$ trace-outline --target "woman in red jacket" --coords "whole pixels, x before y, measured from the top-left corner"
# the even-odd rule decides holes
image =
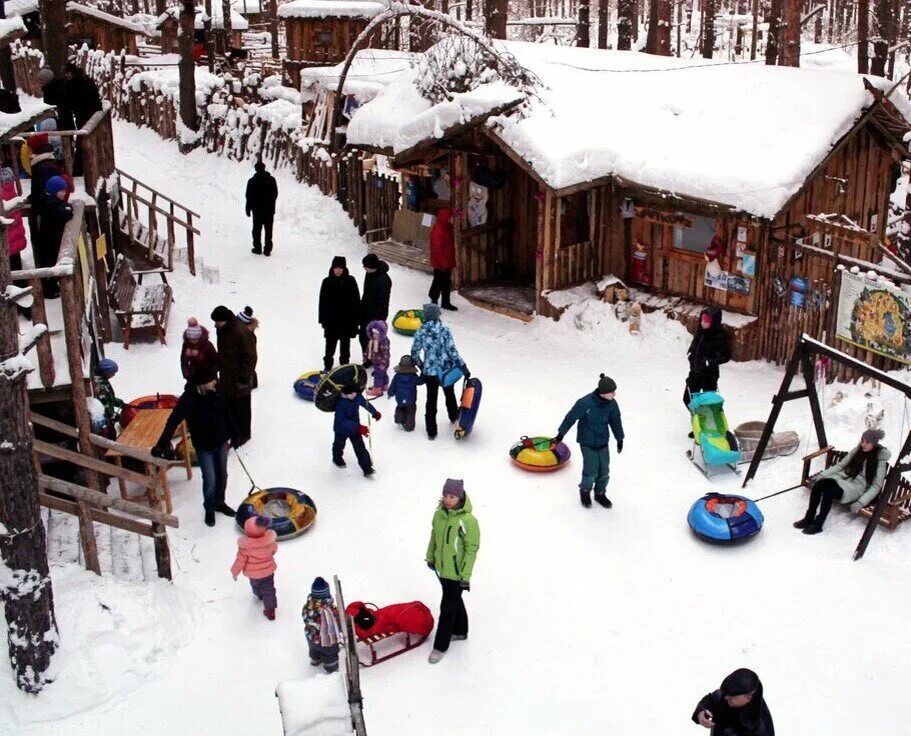
[[[183,335],[184,339],[181,355],[181,370],[185,379],[190,380],[197,370],[203,369],[214,372],[218,371],[218,354],[216,348],[209,339],[208,332],[195,318],[191,317],[188,321],[188,326]]]
[[[432,303],[437,304],[439,299],[442,295],[442,309],[454,311],[459,309],[450,302],[452,270],[455,266],[455,251],[451,209],[444,208],[438,211],[436,220],[430,231],[429,240],[429,247],[430,263],[433,270],[433,279],[429,292],[429,297]]]
[[[13,223],[7,228],[8,252],[11,271],[22,270],[21,252],[28,246],[21,211],[14,211],[7,216]],[[15,185],[15,175],[12,168],[4,166],[0,170],[0,183],[2,183],[2,199],[7,202],[19,196]],[[19,307],[19,312],[27,317],[31,316],[30,309],[23,307]],[[20,288],[28,285],[25,281],[18,280],[13,283]]]

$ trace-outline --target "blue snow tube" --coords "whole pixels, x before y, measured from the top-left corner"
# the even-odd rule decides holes
[[[726,544],[734,543],[748,539],[759,532],[764,522],[764,517],[756,504],[750,499],[741,496],[709,493],[692,504],[687,517],[688,524],[697,536],[704,541]]]

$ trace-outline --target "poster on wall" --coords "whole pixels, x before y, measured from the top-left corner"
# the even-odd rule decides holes
[[[723,291],[727,291],[728,287],[727,285],[729,276],[728,272],[722,271],[713,273],[708,269],[705,270],[704,285],[707,287]]]
[[[845,342],[907,364],[911,364],[911,296],[891,285],[878,282],[872,283],[863,275],[842,271],[836,318],[836,337]]]
[[[748,252],[744,252],[740,259],[740,271],[744,276],[755,277],[755,253]]]
[[[744,226],[738,226],[737,231],[737,240],[741,242],[747,242],[747,228]]]
[[[733,274],[729,274],[727,281],[727,291],[747,295],[751,293],[751,279]]]

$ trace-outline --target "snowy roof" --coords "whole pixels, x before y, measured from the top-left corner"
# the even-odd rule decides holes
[[[238,12],[243,15],[248,14],[261,14],[267,11],[263,7],[263,0],[232,0],[232,7]]]
[[[53,112],[54,107],[46,104],[41,100],[24,94],[19,96],[21,111],[17,113],[0,113],[0,140],[4,140],[11,136],[30,128],[35,121],[42,116]]]
[[[92,17],[97,19],[119,27],[127,31],[142,35],[149,35],[147,28],[140,24],[124,18],[116,16],[93,7],[74,2],[68,2],[66,7],[68,11],[87,16]]]
[[[305,19],[312,18],[348,18],[371,19],[387,8],[383,3],[354,0],[293,0],[278,7],[278,17],[285,18]]]
[[[4,3],[5,9],[5,14],[7,18],[17,17],[39,12],[39,7],[38,0],[8,0]]]
[[[397,78],[399,74],[409,69],[412,62],[418,58],[418,54],[402,51],[379,49],[366,49],[357,52],[347,75],[344,92],[355,96],[362,100],[372,99],[381,90]],[[333,91],[337,89],[344,62],[333,66],[305,68],[301,70],[301,83],[303,88],[313,84]]]
[[[26,28],[20,16],[7,19],[0,19],[0,46],[9,44],[14,40],[26,33]]]
[[[220,2],[213,2],[212,7],[211,22],[212,28],[219,29],[224,29],[223,12]],[[233,31],[245,31],[249,29],[249,22],[239,14],[236,9],[232,8],[230,16]],[[171,7],[158,17],[157,21],[157,25],[161,26],[161,23],[169,17],[179,20],[179,15],[181,11],[181,7]],[[206,18],[205,8],[197,6],[196,12],[195,29],[203,29]]]
[[[514,112],[487,120],[487,124],[550,188],[559,189],[614,175],[631,183],[724,204],[761,217],[773,217],[874,100],[858,74],[751,64],[722,64],[628,52],[507,42],[502,45],[541,80],[540,99],[531,100],[524,118]],[[451,102],[434,105],[420,96],[414,85],[415,69],[404,71],[373,100],[355,111],[346,133],[349,144],[388,147],[399,154],[430,136],[441,138],[447,128],[478,115],[485,91],[490,110],[502,104],[509,91],[502,83],[488,84]],[[909,119],[908,100],[894,95],[891,99]],[[877,88],[892,86],[886,79],[868,78]]]

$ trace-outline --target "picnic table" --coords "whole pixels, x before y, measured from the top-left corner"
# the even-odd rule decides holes
[[[171,413],[171,409],[156,409],[141,409],[117,438],[118,442],[149,453],[157,442]],[[172,513],[172,504],[167,476],[167,470],[172,467],[184,466],[188,480],[192,479],[192,469],[190,460],[188,434],[185,422],[181,422],[175,434],[183,439],[181,446],[181,457],[169,463],[167,467],[156,468],[146,464],[146,474],[159,473],[167,513]],[[153,505],[157,499],[149,497],[148,492],[140,496],[129,496],[126,492],[126,483],[122,478],[118,478],[121,497],[128,500],[145,500]],[[108,450],[105,456],[113,459],[115,464],[121,465],[122,453],[116,450]]]

